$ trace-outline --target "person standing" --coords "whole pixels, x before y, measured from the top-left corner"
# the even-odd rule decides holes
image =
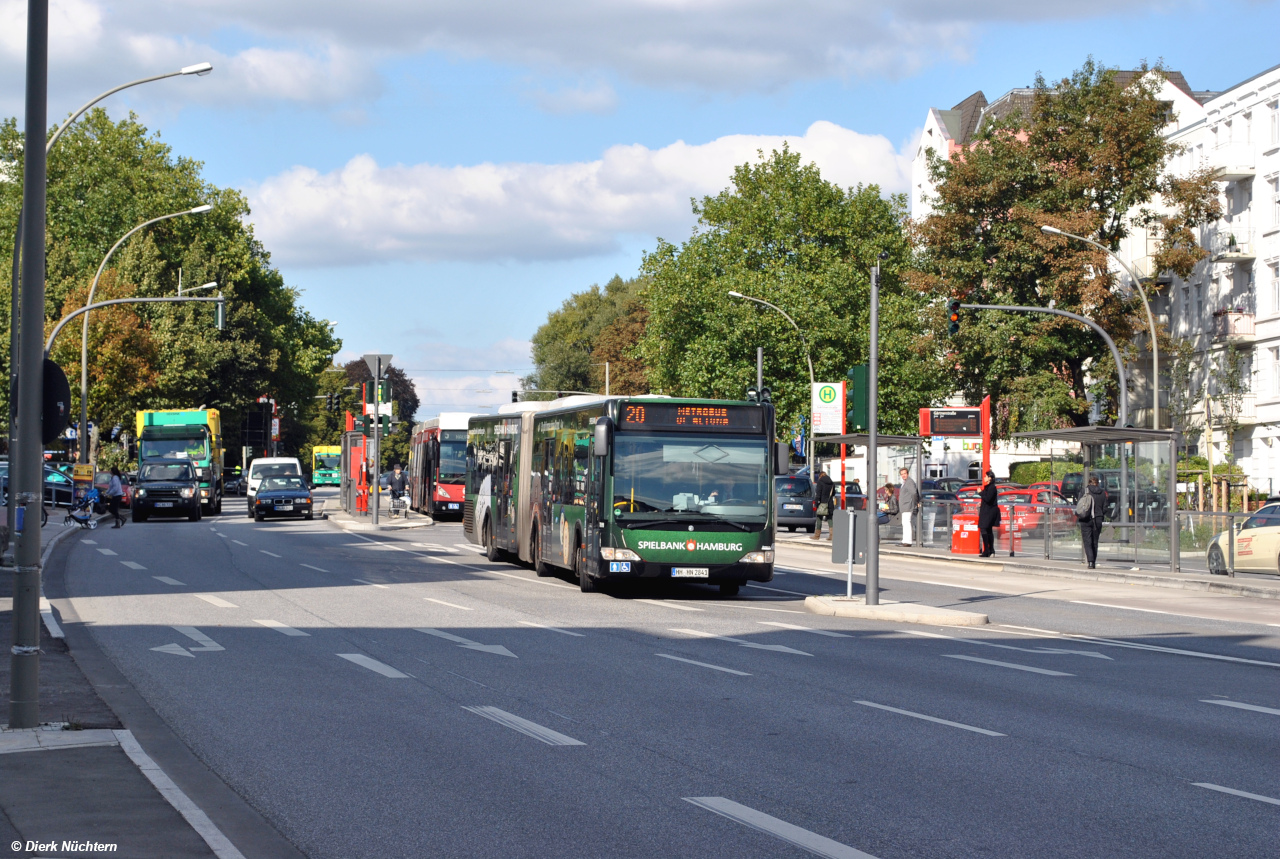
[[[902,547],[911,547],[914,543],[914,517],[920,501],[920,496],[917,484],[911,477],[909,469],[904,467],[899,470],[901,482],[898,494],[898,501],[902,524]]]
[[[122,528],[126,520],[120,513],[122,499],[124,494],[120,469],[113,465],[107,491],[109,510],[115,522],[112,528]]]
[[[1079,521],[1088,569],[1095,569],[1099,543],[1107,502],[1107,497],[1096,475],[1090,475],[1088,482],[1088,488],[1077,508],[1077,517]],[[1080,511],[1087,507],[1084,513]]]
[[[834,483],[827,471],[821,470],[815,482],[816,493],[815,524],[815,531],[810,539],[821,540],[824,519],[828,524],[828,539],[831,539],[831,523],[834,489]]]
[[[983,487],[980,493],[980,502],[978,518],[978,523],[981,541],[981,548],[980,557],[991,557],[995,554],[993,528],[1001,523],[1001,514],[998,504],[998,491],[996,486],[994,472],[989,470],[983,478]]]

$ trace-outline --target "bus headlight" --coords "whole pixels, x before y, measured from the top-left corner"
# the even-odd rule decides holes
[[[746,563],[773,563],[774,559],[774,550],[771,546],[758,551],[749,553],[741,558],[741,562]]]
[[[631,561],[640,561],[641,559],[639,555],[628,549],[623,548],[601,547],[601,559],[608,560]]]

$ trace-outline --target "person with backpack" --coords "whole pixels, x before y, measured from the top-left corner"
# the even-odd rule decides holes
[[[994,472],[989,470],[983,478],[983,486],[979,494],[980,500],[978,519],[978,524],[981,542],[981,548],[980,557],[991,557],[995,554],[993,529],[1001,523],[1001,512],[998,505],[998,490],[996,485]]]
[[[1096,475],[1091,475],[1088,480],[1088,487],[1086,492],[1082,494],[1076,506],[1075,511],[1081,530],[1083,544],[1088,568],[1095,569],[1100,535],[1107,503],[1107,497]]]

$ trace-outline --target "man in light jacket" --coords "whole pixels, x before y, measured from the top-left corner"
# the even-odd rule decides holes
[[[908,547],[914,544],[914,516],[920,502],[920,496],[917,484],[911,477],[909,469],[901,468],[899,472],[901,480],[898,496],[899,507],[902,525],[902,541],[901,546]]]

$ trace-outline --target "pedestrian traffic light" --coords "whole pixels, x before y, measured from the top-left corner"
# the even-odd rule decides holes
[[[948,327],[948,333],[951,337],[959,333],[960,327],[959,323],[961,303],[959,299],[949,299],[947,305]]]

